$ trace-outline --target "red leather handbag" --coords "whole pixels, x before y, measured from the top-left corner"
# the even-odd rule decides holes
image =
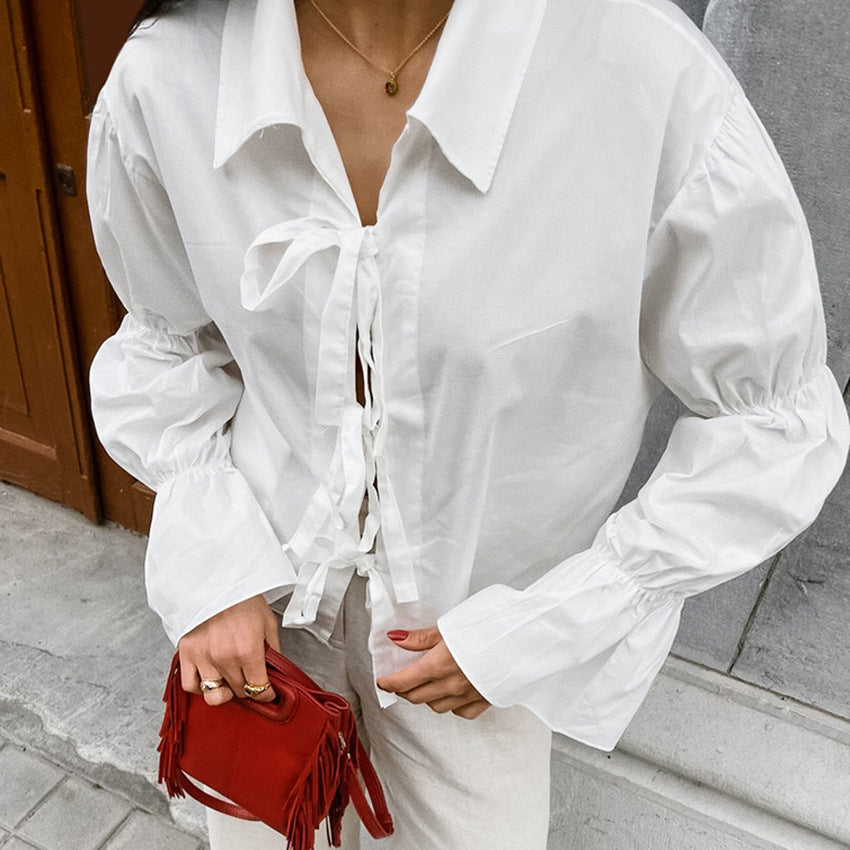
[[[274,703],[235,698],[220,706],[210,707],[201,695],[186,693],[181,686],[178,653],[173,659],[163,699],[167,706],[160,733],[159,781],[165,783],[169,796],[189,795],[210,808],[238,818],[262,821],[287,837],[287,850],[313,850],[315,831],[326,818],[329,841],[339,847],[342,815],[349,801],[353,802],[362,822],[374,838],[387,837],[394,829],[378,777],[358,738],[355,721],[349,703],[339,695],[322,689],[296,665],[267,645],[266,658],[268,677],[277,696]],[[230,800],[226,802],[204,791],[193,780],[200,782]]]

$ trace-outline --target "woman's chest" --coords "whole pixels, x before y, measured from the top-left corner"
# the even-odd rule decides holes
[[[205,307],[240,359],[256,357],[303,365],[308,374],[319,367],[321,348],[341,339],[348,346],[356,336],[348,331],[358,322],[379,325],[390,361],[404,348],[417,363],[435,365],[453,363],[462,373],[523,350],[539,335],[566,352],[565,341],[595,339],[599,345],[635,344],[646,228],[633,212],[624,216],[622,204],[605,203],[597,194],[496,184],[486,196],[452,173],[433,145],[413,145],[420,167],[407,169],[404,180],[392,181],[376,224],[364,227],[296,143],[296,128],[268,128],[263,141],[266,161],[287,157],[287,167],[260,169],[248,148],[225,167],[218,190],[207,188],[207,200],[186,213],[194,228],[184,241]]]

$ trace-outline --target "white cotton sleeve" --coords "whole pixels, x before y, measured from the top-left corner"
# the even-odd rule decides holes
[[[841,393],[825,363],[825,331],[811,242],[799,203],[770,140],[742,93],[736,89],[715,139],[662,216],[649,239],[641,318],[641,354],[646,365],[691,411],[676,423],[661,461],[636,499],[612,515],[599,531],[590,549],[568,558],[525,590],[491,585],[441,617],[438,625],[452,653],[472,683],[493,705],[525,705],[557,731],[602,749],[614,748],[670,651],[685,598],[736,576],[771,556],[812,523],[844,468],[850,432]]]
[[[169,638],[176,643],[183,634],[219,611],[255,594],[274,592],[295,582],[294,571],[248,484],[231,460],[228,426],[242,396],[242,381],[224,340],[202,305],[167,194],[150,168],[124,150],[102,99],[93,113],[88,148],[87,194],[94,237],[106,274],[128,312],[116,334],[103,343],[92,363],[90,378],[93,417],[100,440],[115,462],[157,492],[145,565],[146,584],[150,606],[160,615]]]

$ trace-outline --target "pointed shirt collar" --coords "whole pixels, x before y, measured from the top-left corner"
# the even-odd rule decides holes
[[[488,190],[541,23],[546,0],[528,0],[522,3],[494,3],[483,0],[455,0],[423,89],[408,113],[431,133],[449,162],[482,192]],[[214,168],[222,166],[255,133],[273,124],[289,124],[305,128],[308,98],[313,97],[301,60],[297,22],[292,0],[230,0],[224,24],[216,121]]]

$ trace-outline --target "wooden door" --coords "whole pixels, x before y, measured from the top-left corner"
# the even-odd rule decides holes
[[[55,170],[49,159],[36,74],[29,3],[25,0],[0,0],[0,477],[76,508],[91,518],[97,518],[99,510],[80,369],[65,282],[64,261],[58,232],[55,201]]]
[[[154,494],[113,463],[96,441],[88,412],[87,371],[99,344],[117,328],[123,312],[102,270],[91,236],[85,196],[85,158],[89,115],[96,96],[138,10],[142,0],[21,0],[29,10],[31,27],[30,37],[41,97],[40,104],[53,168],[74,179],[76,192],[56,191],[55,209],[61,235],[67,291],[71,308],[69,323],[76,338],[79,379],[86,400],[80,418],[91,445],[102,512],[106,518],[143,532],[149,527]]]

